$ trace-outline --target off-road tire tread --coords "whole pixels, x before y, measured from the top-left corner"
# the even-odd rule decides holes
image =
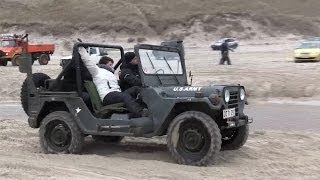
[[[176,161],[180,164],[199,166],[205,166],[216,163],[215,162],[218,154],[219,154],[221,146],[221,137],[220,130],[218,126],[214,120],[211,117],[204,113],[196,111],[187,111],[183,113],[182,113],[175,118],[174,119],[171,123],[168,129],[167,134],[167,146],[171,154]],[[186,119],[191,118],[189,117],[193,117],[199,120],[203,123],[205,127],[209,128],[209,134],[210,134],[212,138],[210,147],[208,151],[208,154],[199,161],[195,162],[189,162],[181,156],[179,154],[174,147],[174,145],[172,141],[171,140],[172,136],[172,132],[177,124]]]
[[[80,153],[83,147],[84,143],[84,135],[73,118],[71,114],[65,111],[56,111],[49,114],[45,117],[41,123],[39,131],[40,140],[40,144],[42,149],[44,153],[61,154],[59,153],[66,154],[64,153],[78,154]],[[71,131],[72,137],[71,143],[69,147],[64,151],[60,152],[57,152],[52,149],[48,146],[47,142],[44,136],[46,131],[46,125],[53,120],[55,120],[58,119],[65,122],[69,127]]]
[[[25,79],[22,85],[21,89],[20,98],[23,109],[27,115],[29,115],[28,110],[28,84],[27,79]],[[34,73],[32,77],[35,85],[35,87],[39,87],[44,86],[44,81],[51,78],[49,76],[43,73]]]

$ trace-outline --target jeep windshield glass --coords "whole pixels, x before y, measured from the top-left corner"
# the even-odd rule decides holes
[[[302,42],[298,48],[299,49],[309,49],[320,48],[320,42],[303,42],[303,44]]]
[[[5,41],[0,41],[0,47],[14,47],[16,43],[14,42],[16,41],[11,40],[13,41],[3,40]]]
[[[164,74],[169,75],[173,74],[178,75],[183,73],[182,71],[181,62],[180,58],[179,53],[175,52],[164,51],[154,50],[140,49],[139,52],[140,59],[142,67],[144,73],[149,74],[155,74],[160,75]]]

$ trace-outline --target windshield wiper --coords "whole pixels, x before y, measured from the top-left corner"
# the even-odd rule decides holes
[[[165,57],[163,57],[166,63],[171,71],[175,78],[175,79],[180,86],[180,83],[176,75],[169,64]]]
[[[149,56],[148,52],[146,52],[147,58],[148,56],[149,61],[152,66],[153,70],[157,70],[156,69],[152,61],[151,60],[150,56]],[[155,73],[158,78],[161,85],[163,84],[158,74],[156,73]]]

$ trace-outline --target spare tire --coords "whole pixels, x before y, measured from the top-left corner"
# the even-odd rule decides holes
[[[28,110],[28,84],[27,79],[25,79],[22,85],[21,90],[20,99],[21,97],[21,103],[24,110],[27,115],[29,115]],[[34,73],[32,77],[33,81],[35,85],[35,87],[39,88],[40,87],[44,87],[45,80],[50,79],[51,78],[47,75],[43,73]]]

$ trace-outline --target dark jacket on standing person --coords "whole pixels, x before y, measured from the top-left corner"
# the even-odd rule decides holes
[[[119,76],[120,82],[120,86],[122,90],[123,91],[131,87],[136,86],[140,86],[142,85],[139,72],[138,65],[134,65],[129,62],[135,57],[135,54],[133,52],[129,52],[125,54],[125,57],[123,62],[120,68],[121,72]]]
[[[227,42],[223,42],[221,45],[221,53],[223,54],[228,53],[229,49],[228,44]]]

